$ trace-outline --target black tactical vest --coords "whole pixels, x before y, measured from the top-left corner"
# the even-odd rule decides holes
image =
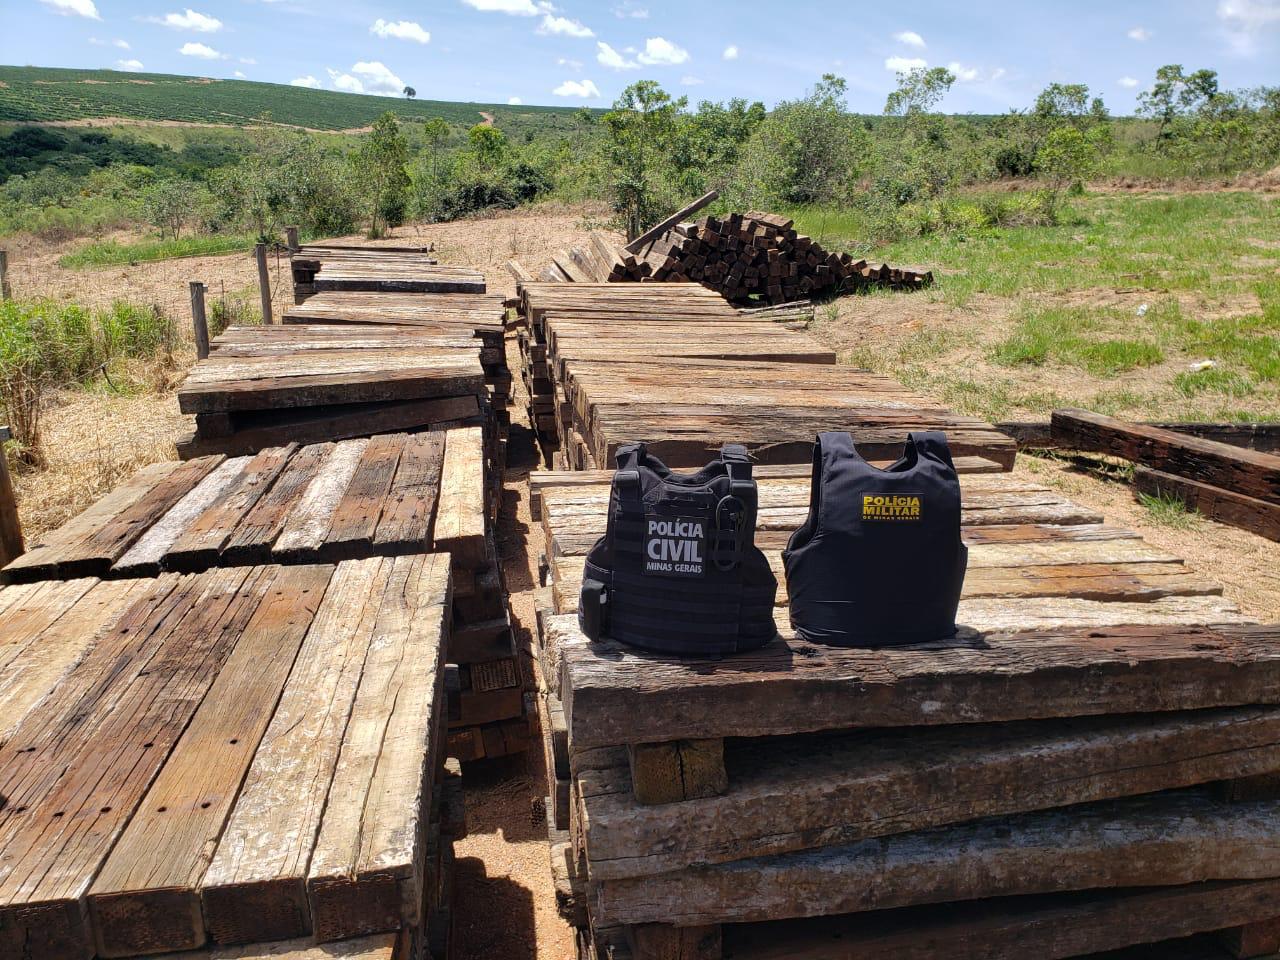
[[[961,541],[961,499],[959,483],[943,432],[911,432],[902,458],[883,471],[872,466],[859,455],[848,432],[821,433],[814,447],[810,510],[805,523],[791,537],[784,555],[792,625],[801,639],[815,643],[853,647],[872,647],[920,642],[952,636],[967,563],[967,549]]]
[[[674,473],[638,443],[620,447],[610,497],[607,530],[588,553],[579,608],[581,630],[592,639],[606,637],[649,650],[693,656],[721,655],[757,648],[776,636],[773,614],[777,583],[765,557],[753,544],[758,498],[744,446],[726,444],[719,458],[691,476]]]

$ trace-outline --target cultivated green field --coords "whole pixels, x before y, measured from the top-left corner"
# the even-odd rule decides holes
[[[141,120],[218,124],[244,126],[268,116],[271,122],[319,130],[344,130],[367,126],[384,111],[390,109],[403,119],[427,119],[439,116],[449,122],[469,126],[482,121],[481,112],[489,113],[508,132],[531,130],[542,133],[572,129],[577,108],[528,106],[399,99],[238,80],[216,80],[160,74],[0,65],[0,121],[41,122],[113,117]]]

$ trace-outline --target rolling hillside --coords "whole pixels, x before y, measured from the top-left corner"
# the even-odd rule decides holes
[[[266,118],[275,123],[321,130],[343,130],[364,127],[389,108],[405,119],[443,118],[452,123],[470,125],[481,122],[481,111],[492,115],[500,126],[548,131],[573,126],[576,108],[505,105],[405,99],[353,94],[239,80],[218,80],[162,74],[35,67],[0,66],[0,122],[48,122],[99,118],[217,124],[244,126]]]

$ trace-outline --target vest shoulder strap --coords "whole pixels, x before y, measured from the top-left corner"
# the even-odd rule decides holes
[[[908,434],[908,441],[915,449],[919,455],[943,462],[949,467],[953,467],[952,458],[945,433],[941,431],[914,431]]]

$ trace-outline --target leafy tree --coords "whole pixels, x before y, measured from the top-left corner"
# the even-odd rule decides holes
[[[827,73],[803,99],[779,103],[771,114],[756,123],[750,140],[743,146],[731,189],[731,202],[763,206],[845,202],[849,197],[852,184],[865,159],[869,138],[865,129],[845,108],[846,82],[841,78]]]
[[[1158,135],[1163,138],[1170,135],[1170,127],[1178,117],[1205,108],[1218,94],[1218,83],[1216,71],[1205,69],[1197,70],[1190,74],[1184,74],[1181,64],[1168,64],[1157,69],[1155,81],[1151,89],[1140,94],[1138,113],[1158,121],[1159,125]]]
[[[897,76],[898,87],[888,95],[884,110],[885,115],[910,116],[932,112],[957,79],[950,71],[943,67],[929,68],[919,67],[905,73],[899,72]]]
[[[404,96],[408,99],[414,99],[416,96],[416,90],[411,86],[406,85],[403,89]]]
[[[143,205],[148,222],[159,229],[163,240],[167,234],[171,239],[177,239],[192,213],[193,209],[190,185],[173,179],[164,179],[150,185],[143,193]]]
[[[493,125],[477,124],[468,131],[468,140],[471,148],[482,163],[488,166],[494,166],[501,162],[508,151],[508,142],[504,133]]]
[[[402,222],[407,206],[407,188],[410,181],[405,168],[408,160],[408,144],[394,113],[387,111],[376,119],[370,132],[364,136],[354,158],[360,178],[364,181],[370,218],[369,236],[374,237],[381,236],[385,228]]]
[[[668,188],[665,176],[668,158],[676,132],[679,113],[687,104],[687,98],[673,99],[656,81],[641,80],[625,89],[602,120],[605,135],[602,146],[604,155],[606,183],[615,212],[619,215],[628,240],[633,239],[661,218],[664,208],[661,198]]]
[[[1077,120],[1085,116],[1089,110],[1088,86],[1084,84],[1064,84],[1055,82],[1046,87],[1037,97],[1032,108],[1032,116],[1046,126],[1051,127],[1059,125],[1064,122]]]
[[[1048,185],[1051,208],[1055,210],[1063,190],[1080,183],[1092,173],[1097,164],[1097,148],[1078,128],[1064,125],[1051,131],[1037,154],[1036,165]]]

